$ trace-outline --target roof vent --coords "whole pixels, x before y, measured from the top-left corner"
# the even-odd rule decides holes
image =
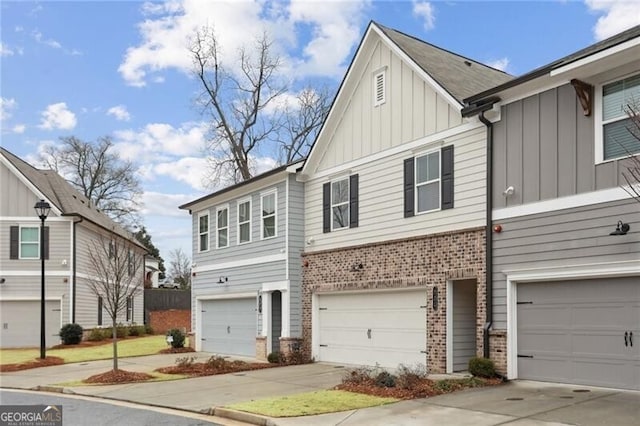
[[[470,61],[466,60],[464,61],[465,65],[468,65],[466,66],[471,67],[472,63]]]

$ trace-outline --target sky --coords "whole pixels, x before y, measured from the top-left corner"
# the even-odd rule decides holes
[[[517,76],[640,23],[640,1],[577,0],[523,1],[442,1],[308,0],[249,1],[174,0],[166,2],[103,1],[1,1],[0,6],[0,126],[2,146],[34,165],[43,146],[59,143],[59,138],[72,135],[87,141],[110,135],[120,156],[135,162],[144,192],[142,214],[146,228],[166,261],[170,250],[180,248],[191,255],[191,217],[177,206],[216,190],[205,184],[207,120],[194,102],[201,89],[192,73],[188,44],[189,37],[202,26],[213,27],[222,48],[223,61],[232,64],[237,50],[266,31],[283,63],[281,72],[290,82],[291,96],[306,85],[338,87],[368,24],[372,20]],[[256,159],[260,171],[276,166],[276,160],[268,155]]]

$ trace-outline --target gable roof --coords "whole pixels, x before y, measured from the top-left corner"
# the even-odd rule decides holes
[[[108,231],[113,232],[146,250],[141,243],[132,237],[130,233],[98,209],[83,195],[74,188],[61,176],[53,170],[37,169],[1,146],[0,151],[5,158],[32,184],[44,195],[51,204],[61,212],[62,216],[78,216]]]
[[[640,24],[627,30],[559,59],[548,64],[533,70],[514,79],[494,87],[472,95],[464,99],[465,103],[470,104],[505,90],[546,75],[553,71],[570,64],[626,42],[635,38],[640,37]]]
[[[459,55],[398,31],[373,22],[387,37],[425,72],[429,75],[444,89],[462,105],[465,98],[477,93],[504,83],[515,78],[503,71],[498,70],[466,57]]]

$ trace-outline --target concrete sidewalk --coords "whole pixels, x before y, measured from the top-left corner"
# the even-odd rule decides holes
[[[475,389],[424,399],[400,402],[384,406],[323,415],[294,418],[274,419],[250,415],[232,418],[257,424],[290,426],[305,425],[450,425],[489,426],[503,424],[523,426],[582,425],[637,425],[640,418],[640,392],[552,384],[535,382],[516,381],[501,386]],[[163,382],[100,386],[68,387],[63,392],[204,413],[213,413],[213,409],[233,403],[331,388],[341,381],[344,368],[330,364],[316,363],[306,365],[282,367],[231,374]],[[23,389],[41,388],[59,383],[79,380],[111,369],[111,361],[96,361],[85,363],[48,367],[0,375],[0,386]],[[176,358],[185,356],[173,354],[120,359],[121,369],[149,372],[159,367],[173,365]],[[206,359],[212,354],[195,353],[190,355]],[[227,414],[218,409],[215,414]]]

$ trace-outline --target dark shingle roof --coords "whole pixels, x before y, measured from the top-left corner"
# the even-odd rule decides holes
[[[5,158],[37,188],[43,193],[43,195],[61,211],[63,216],[80,216],[106,230],[111,231],[129,240],[139,246],[145,248],[131,234],[98,209],[83,195],[74,188],[61,176],[53,170],[49,170],[37,169],[4,148],[0,147],[0,150]]]
[[[461,104],[465,98],[477,93],[504,83],[514,78],[509,74],[468,58],[461,56],[400,32],[375,23],[383,32],[389,38],[408,56]]]
[[[640,36],[640,25],[638,25],[604,40],[594,44],[548,64],[531,71],[510,81],[477,93],[465,99],[465,103],[473,103],[476,101],[492,95],[501,91],[518,85],[545,75],[554,70],[622,43]]]

